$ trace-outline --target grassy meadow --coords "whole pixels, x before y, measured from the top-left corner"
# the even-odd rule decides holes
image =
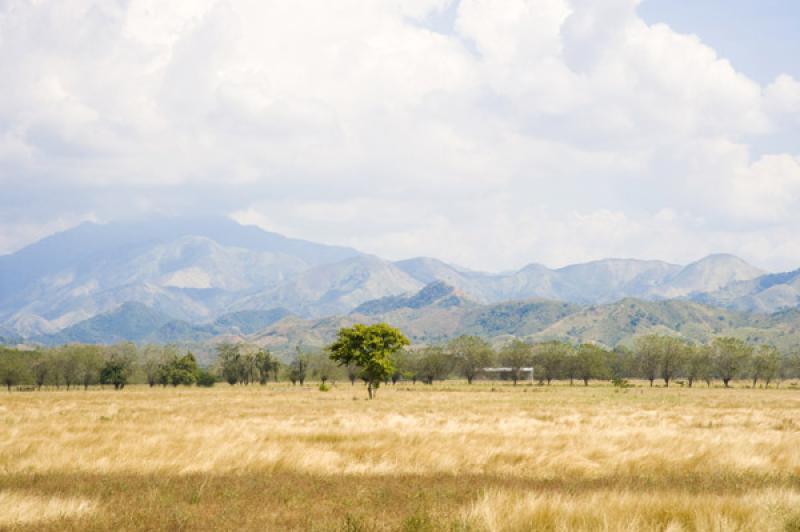
[[[338,383],[330,392],[283,384],[249,387],[218,385],[212,389],[127,387],[119,393],[109,389],[0,393],[0,530],[489,530],[748,530],[800,531],[800,389],[774,389],[668,388],[594,386],[481,384],[400,385],[381,388],[375,401],[367,401],[363,386]]]

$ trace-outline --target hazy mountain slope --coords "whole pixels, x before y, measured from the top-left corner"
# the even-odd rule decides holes
[[[537,338],[555,338],[583,342],[590,341],[597,342],[610,346],[628,342],[635,336],[651,333],[659,333],[677,335],[693,340],[706,341],[712,336],[747,324],[747,316],[742,314],[687,301],[647,301],[629,298],[610,304],[589,307],[570,315],[546,328],[536,335]]]
[[[713,255],[684,267],[657,261],[610,259],[552,269],[534,263],[514,272],[493,274],[466,270],[432,258],[421,257],[393,263],[349,249],[291,239],[221,218],[179,218],[99,225],[88,223],[47,238],[13,254],[0,257],[0,325],[26,337],[50,334],[114,309],[126,302],[138,302],[186,323],[158,337],[174,337],[190,331],[193,324],[210,322],[223,314],[236,311],[265,311],[280,307],[309,318],[346,314],[358,308],[360,313],[379,314],[426,305],[425,294],[413,296],[430,283],[445,283],[458,293],[452,304],[460,306],[462,299],[485,304],[536,298],[582,304],[610,303],[628,296],[654,300],[688,296],[734,308],[768,310],[797,305],[800,301],[800,283],[766,279],[754,284],[743,284],[762,272],[731,255]],[[424,331],[430,331],[434,320],[425,319]],[[369,301],[372,307],[358,307]]]
[[[374,319],[399,325],[412,342],[435,342],[449,338],[460,329],[462,320],[469,310],[479,306],[467,297],[459,290],[443,282],[432,282],[415,294],[408,296],[392,296],[362,304],[351,313],[351,317],[363,318],[367,321]]]
[[[532,300],[494,304],[473,309],[464,316],[460,325],[460,333],[489,337],[500,335],[510,335],[527,336],[538,332],[550,325],[580,310],[582,307],[574,304],[538,299]]]
[[[706,342],[716,335],[732,335],[753,343],[772,343],[784,349],[794,349],[800,341],[800,308],[767,315],[740,313],[682,300],[648,301],[629,298],[615,303],[588,307],[540,299],[487,305],[482,305],[458,296],[459,292],[443,283],[432,283],[414,295],[397,298],[384,298],[362,306],[371,313],[356,312],[317,319],[304,319],[287,313],[285,309],[262,311],[241,311],[225,315],[210,323],[193,323],[175,319],[139,303],[127,303],[112,311],[93,317],[56,334],[35,338],[38,342],[51,345],[70,342],[111,343],[122,341],[173,343],[207,354],[221,341],[245,341],[267,346],[286,357],[298,346],[310,348],[323,347],[334,338],[339,328],[357,323],[386,322],[401,329],[416,344],[443,342],[463,334],[473,334],[488,338],[498,346],[513,336],[537,340],[560,339],[572,342],[598,342],[605,345],[630,344],[637,335],[656,333],[676,335],[695,341]]]
[[[687,296],[694,293],[716,290],[732,282],[757,277],[762,271],[731,255],[713,255],[684,267],[660,261],[628,259],[606,259],[568,266],[554,270],[538,264],[531,264],[515,272],[493,274],[463,270],[429,258],[418,258],[394,263],[420,282],[442,281],[460,290],[476,301],[486,303],[535,298],[540,298],[586,304],[608,303],[627,297],[638,297],[648,299],[661,299]]]
[[[762,312],[772,312],[784,309],[800,306],[800,269],[790,272],[764,275],[751,280],[734,282],[716,291],[700,294],[695,297],[696,300],[713,305],[723,306],[743,311]]]
[[[341,328],[351,326],[356,323],[376,323],[378,319],[373,319],[349,315],[347,316],[335,316],[317,320],[309,320],[294,316],[287,317],[248,337],[247,341],[266,347],[285,357],[290,356],[297,347],[307,349],[320,348],[331,343]]]
[[[385,322],[399,328],[415,343],[434,343],[446,341],[462,334],[473,334],[490,338],[512,335],[529,335],[540,331],[560,319],[582,308],[571,304],[541,300],[485,305],[480,305],[461,297],[454,297],[460,292],[442,283],[432,283],[414,295],[400,298],[386,298],[364,304],[362,308],[371,311],[367,313],[354,312],[348,315],[314,320],[287,318],[267,327],[250,338],[255,341],[281,351],[292,350],[294,345],[303,345],[321,347],[334,338],[338,328],[356,323],[368,323]]]
[[[680,266],[658,261],[647,261],[631,259],[606,259],[562,268],[557,271],[561,279],[560,283],[562,288],[557,299],[583,303],[612,302],[624,297],[639,296],[647,292],[681,270]]]
[[[155,331],[174,319],[143,304],[135,302],[127,302],[111,312],[101,314],[67,328],[56,334],[40,337],[35,340],[51,345],[77,342],[84,343],[102,343],[107,344],[122,341],[142,341]]]
[[[123,341],[185,344],[193,342],[204,342],[216,337],[226,335],[242,336],[256,332],[290,315],[286,309],[273,309],[265,311],[243,311],[222,315],[212,323],[194,323],[183,320],[177,320],[166,314],[138,302],[126,302],[114,310],[100,314],[71,326],[55,334],[44,335],[34,338],[36,342],[51,345],[73,342],[107,344]]]
[[[471,303],[468,297],[450,285],[442,281],[433,281],[414,295],[390,296],[365,302],[358,306],[353,312],[368,315],[384,314],[392,311],[406,309],[419,309],[425,307],[449,308],[456,306],[462,306]]]
[[[139,301],[171,315],[188,320],[207,319],[224,311],[230,303],[251,292],[272,287],[307,269],[358,255],[354,250],[290,239],[252,227],[246,227],[224,218],[203,218],[199,219],[165,219],[138,223],[83,224],[71,230],[54,235],[13,254],[0,257],[0,322],[29,335],[57,330],[116,307],[124,301]]]
[[[287,309],[281,308],[276,308],[267,310],[248,310],[235,312],[223,315],[218,318],[213,322],[213,326],[218,330],[234,332],[247,335],[254,333],[261,329],[286,317],[292,315]]]
[[[415,279],[426,285],[435,282],[443,282],[461,292],[474,301],[485,303],[497,300],[501,295],[497,293],[494,287],[494,283],[503,278],[503,274],[493,274],[481,272],[475,272],[447,264],[437,259],[424,257],[394,262],[394,265]]]
[[[11,329],[3,327],[0,327],[0,345],[15,345],[22,342],[23,338]]]
[[[716,254],[704,258],[686,266],[658,286],[649,291],[648,295],[670,298],[714,291],[726,286],[733,282],[753,279],[763,275],[763,271],[750,265],[741,259],[732,255],[722,254]]]
[[[303,272],[274,289],[267,290],[241,300],[233,307],[237,309],[257,309],[279,307],[284,307],[297,314],[308,317],[317,317],[346,313],[364,302],[388,296],[405,294],[419,290],[423,285],[389,262],[373,256],[363,255],[333,264],[313,268]]]

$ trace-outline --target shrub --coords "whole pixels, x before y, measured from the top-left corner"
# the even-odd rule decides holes
[[[198,386],[205,387],[211,387],[216,383],[216,378],[211,373],[206,370],[198,370],[196,382]]]
[[[611,380],[613,385],[614,386],[618,388],[629,388],[633,386],[625,379],[621,378],[615,378]]]

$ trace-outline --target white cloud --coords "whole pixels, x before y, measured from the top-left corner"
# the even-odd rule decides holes
[[[392,258],[429,254],[477,268],[503,269],[538,260],[553,265],[605,256],[642,256],[684,261],[712,251],[731,251],[776,269],[800,263],[798,249],[771,244],[798,228],[798,153],[755,153],[750,146],[800,125],[800,83],[786,75],[765,88],[740,73],[697,37],[678,34],[664,25],[647,25],[636,15],[636,0],[416,0],[408,2],[207,0],[104,2],[85,0],[34,3],[12,0],[0,4],[0,179],[3,230],[19,236],[0,238],[0,250],[11,251],[39,233],[17,228],[54,226],[55,220],[79,220],[89,212],[101,219],[146,212],[220,212],[294,236],[353,245]],[[451,7],[458,1],[452,32],[439,33],[420,22]]]

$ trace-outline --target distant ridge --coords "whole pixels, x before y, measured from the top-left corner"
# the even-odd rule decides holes
[[[343,316],[357,310],[364,315],[412,311],[421,307],[443,313],[449,302],[440,299],[436,305],[422,305],[446,285],[453,289],[452,306],[486,305],[537,299],[584,305],[610,304],[630,297],[648,301],[687,299],[738,310],[766,312],[800,305],[800,285],[795,274],[767,274],[732,255],[712,255],[685,266],[655,260],[605,259],[553,269],[534,263],[512,272],[494,273],[471,271],[427,256],[392,262],[345,247],[324,245],[286,237],[251,226],[243,226],[227,218],[199,217],[195,218],[158,218],[141,222],[87,223],[44,239],[13,254],[0,257],[0,324],[4,337],[21,336],[27,338],[51,337],[91,318],[115,311],[126,303],[138,303],[175,321],[158,334],[148,333],[152,338],[172,338],[192,334],[201,339],[216,334],[215,320],[231,313],[272,311],[279,308],[305,319]],[[243,317],[239,333],[246,335],[255,332]],[[68,333],[91,337],[91,329]],[[433,284],[428,293],[419,291]]]
[[[108,344],[124,341],[130,341],[138,343],[178,343],[201,342],[222,335],[246,336],[291,315],[286,309],[274,309],[267,311],[243,311],[222,315],[212,323],[193,324],[182,320],[177,320],[138,302],[126,302],[118,308],[83,321],[54,334],[39,336],[32,340],[48,345],[72,343]]]

